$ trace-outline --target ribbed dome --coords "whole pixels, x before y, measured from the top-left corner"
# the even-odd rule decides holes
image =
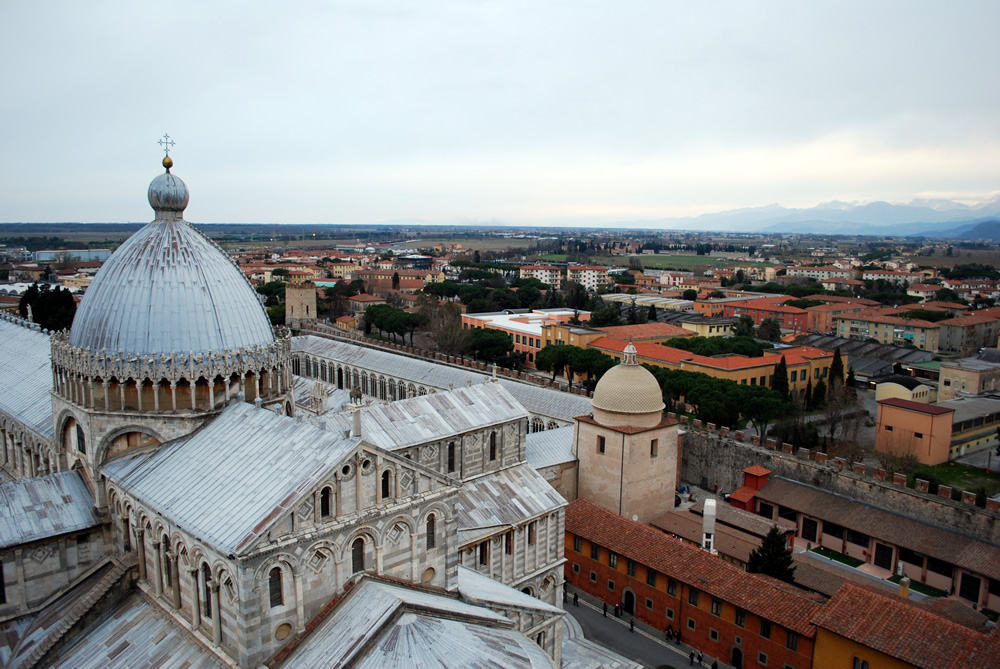
[[[624,361],[606,372],[596,386],[592,400],[592,406],[596,409],[615,413],[634,414],[644,414],[663,411],[664,406],[661,388],[655,377],[636,361],[636,350],[630,342],[625,349]]]
[[[100,269],[85,294],[75,317],[69,340],[69,345],[139,355],[158,353],[205,353],[275,342],[268,317],[255,291],[234,263],[212,241],[180,218],[188,199],[187,189],[181,180],[168,173],[155,178],[149,188],[149,200],[158,217],[129,238]]]

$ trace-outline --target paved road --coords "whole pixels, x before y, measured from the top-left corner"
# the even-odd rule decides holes
[[[567,585],[568,598],[567,611],[579,622],[587,639],[606,647],[646,667],[656,668],[664,665],[678,669],[689,666],[689,654],[692,648],[686,644],[678,645],[674,642],[666,643],[663,630],[657,630],[637,621],[634,632],[629,631],[629,616],[616,619],[613,615],[613,609],[609,611],[607,618],[602,615],[602,602],[581,592],[578,606],[573,606],[573,594],[578,591]],[[714,659],[705,655],[702,666],[710,667]],[[729,667],[720,661],[719,667]]]

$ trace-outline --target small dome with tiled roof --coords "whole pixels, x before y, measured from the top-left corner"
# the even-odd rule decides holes
[[[594,409],[621,414],[645,414],[662,411],[664,407],[661,388],[654,375],[638,363],[636,357],[636,349],[630,342],[624,350],[624,358],[622,362],[606,372],[596,386],[592,401]]]

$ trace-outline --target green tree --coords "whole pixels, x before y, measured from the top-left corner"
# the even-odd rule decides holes
[[[754,321],[752,316],[744,314],[737,321],[732,324],[732,330],[734,335],[738,337],[753,337],[755,333]]]
[[[592,327],[603,327],[616,326],[621,324],[621,320],[620,309],[616,303],[611,303],[592,313],[589,323]]]
[[[783,401],[787,401],[789,396],[790,391],[787,365],[783,355],[780,360],[775,366],[772,383],[772,389],[778,392]]]
[[[698,291],[694,289],[688,289],[682,292],[682,299],[692,301],[697,299],[698,295]]]
[[[476,328],[471,331],[471,347],[477,357],[491,363],[499,363],[513,351],[514,345],[510,337],[502,331],[484,328]]]
[[[831,389],[837,389],[844,379],[844,365],[839,346],[835,350],[833,361],[832,361],[829,374],[830,386]]]
[[[398,290],[400,285],[400,277],[398,271],[393,273],[391,282],[391,286],[393,290]]]
[[[72,294],[68,289],[57,287],[53,289],[47,284],[32,284],[19,299],[18,310],[22,317],[27,318],[29,305],[33,321],[43,328],[56,331],[71,328],[76,310],[76,304]]]
[[[808,379],[807,386],[802,400],[803,406],[806,410],[811,410],[813,407],[813,391],[812,380]]]
[[[825,406],[827,397],[827,386],[823,379],[819,379],[812,391],[812,404],[814,408],[821,409]]]
[[[742,393],[740,404],[741,413],[756,429],[761,440],[766,440],[768,425],[788,411],[787,404],[776,391],[762,386],[740,386]]]
[[[747,567],[747,572],[764,574],[789,583],[794,582],[794,573],[796,568],[793,563],[792,552],[788,550],[784,533],[776,524],[762,540],[761,546],[751,552]]]
[[[272,325],[283,325],[285,321],[285,304],[278,304],[267,308],[267,313]]]
[[[845,384],[847,387],[854,388],[856,387],[856,379],[854,370],[850,369],[846,378]]]
[[[780,323],[774,318],[765,318],[757,329],[757,336],[762,339],[770,341],[776,341],[780,340],[781,334],[781,330]]]
[[[535,357],[535,363],[537,368],[542,371],[552,371],[552,382],[555,382],[556,376],[562,372],[568,361],[570,347],[563,345],[547,345],[538,352]]]
[[[648,310],[647,315],[647,322],[657,322],[657,311],[655,305],[651,303]]]

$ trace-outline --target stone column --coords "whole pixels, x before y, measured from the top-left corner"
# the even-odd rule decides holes
[[[136,533],[138,560],[139,579],[143,581],[147,580],[147,576],[146,557],[144,539],[144,529],[137,528]]]
[[[155,553],[154,556],[154,595],[158,597],[162,594],[162,577],[163,573],[162,568],[162,561],[161,542],[155,541],[152,545]]]
[[[217,646],[221,645],[222,637],[222,620],[219,590],[219,583],[213,581],[209,583],[211,599],[211,605],[213,613],[213,643]]]
[[[304,602],[302,578],[299,574],[293,571],[292,573],[293,581],[293,588],[296,599],[297,631],[300,634],[304,632],[306,624],[304,610]]]
[[[170,384],[171,399],[172,405],[172,410],[176,412],[177,410],[176,381],[171,379]]]
[[[181,605],[181,596],[179,586],[179,556],[173,556],[168,550],[167,554],[168,566],[171,576],[171,602],[172,606],[175,610],[179,610]]]
[[[199,572],[200,571],[197,567],[189,568],[193,584],[192,587],[192,628],[197,629],[201,624],[200,601]]]

